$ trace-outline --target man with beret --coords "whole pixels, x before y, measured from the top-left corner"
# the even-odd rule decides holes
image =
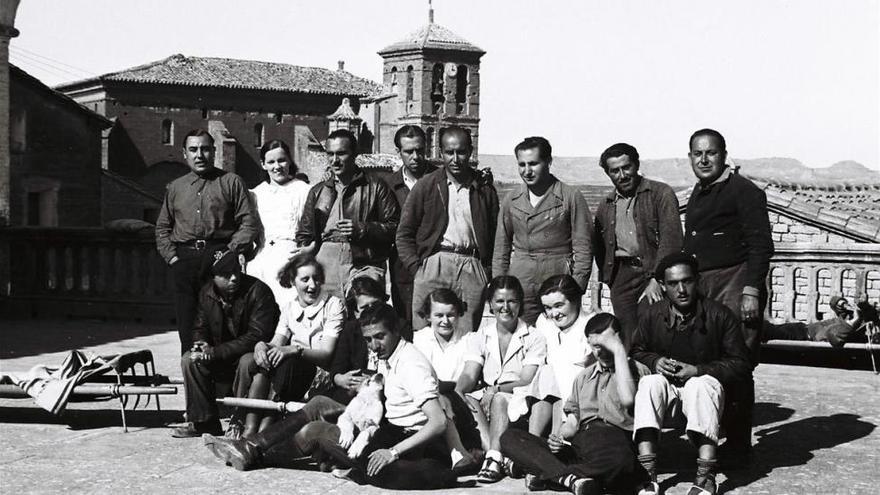
[[[172,269],[177,324],[182,354],[192,347],[192,328],[198,302],[197,297],[204,278],[203,268],[207,263],[206,256],[218,249],[228,249],[239,254],[249,250],[257,235],[258,223],[243,180],[236,174],[214,167],[214,139],[206,130],[196,129],[184,136],[183,155],[191,171],[169,184],[156,224],[156,243],[159,253]]]
[[[222,434],[216,400],[219,388],[228,388],[233,382],[240,358],[247,353],[252,352],[257,342],[270,340],[278,322],[279,310],[271,290],[264,282],[243,273],[239,256],[233,250],[214,252],[214,262],[209,269],[213,279],[204,284],[199,294],[197,311],[193,327],[193,348],[182,356],[181,363],[186,393],[186,404],[188,424],[173,431],[171,435],[178,438],[197,437],[205,433]]]

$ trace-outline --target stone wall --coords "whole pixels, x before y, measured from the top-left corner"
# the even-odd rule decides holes
[[[854,243],[855,241],[831,232],[804,223],[787,216],[772,211],[768,214],[772,228],[772,235],[774,243],[778,245],[788,243],[840,243],[845,244]]]

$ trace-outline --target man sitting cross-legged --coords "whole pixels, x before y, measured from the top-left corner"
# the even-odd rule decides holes
[[[542,490],[548,481],[561,485],[578,495],[612,492],[631,493],[640,480],[646,477],[637,460],[631,437],[633,422],[632,411],[638,378],[651,373],[644,365],[628,359],[626,350],[621,338],[621,325],[618,319],[607,313],[601,313],[590,319],[583,329],[597,362],[583,370],[575,379],[570,395],[564,406],[566,418],[559,435],[553,434],[546,440],[518,429],[509,429],[501,437],[501,452],[527,471],[526,486],[531,490]]]
[[[715,471],[717,465],[716,452],[726,388],[751,377],[751,368],[739,319],[724,304],[702,297],[697,290],[698,269],[696,260],[691,256],[679,253],[666,256],[657,266],[655,276],[664,288],[664,300],[651,306],[640,318],[631,351],[632,357],[656,373],[641,378],[636,396],[634,427],[640,461],[651,478],[639,494],[656,494],[659,490],[656,480],[656,447],[667,412],[675,406],[687,419],[686,431],[690,440],[698,447],[697,475],[688,495],[716,494]]]

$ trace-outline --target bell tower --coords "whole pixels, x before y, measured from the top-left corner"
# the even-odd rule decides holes
[[[444,27],[434,22],[434,12],[429,0],[428,23],[398,42],[384,48],[377,53],[384,58],[383,82],[390,95],[388,104],[392,107],[379,120],[382,152],[395,149],[392,141],[389,146],[384,142],[400,125],[411,124],[418,125],[424,129],[429,141],[429,157],[439,157],[439,138],[443,129],[454,124],[462,127],[470,133],[474,144],[474,158],[477,157],[479,138],[479,109],[480,93],[479,76],[480,60],[485,51]]]

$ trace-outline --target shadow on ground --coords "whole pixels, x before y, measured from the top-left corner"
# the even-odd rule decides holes
[[[753,434],[756,440],[752,458],[742,468],[728,468],[723,463],[719,470],[728,478],[719,487],[719,495],[746,486],[768,476],[774,469],[804,465],[814,458],[816,451],[832,448],[870,435],[876,428],[875,424],[862,420],[859,415],[842,413],[825,416],[816,416],[777,424],[792,418],[794,410],[775,403],[755,403]],[[659,453],[659,472],[664,473],[675,473],[662,481],[661,487],[664,491],[680,483],[691,483],[696,471],[696,450],[683,436],[683,428],[678,428],[670,432],[663,432]],[[775,425],[762,428],[765,425]]]
[[[122,427],[122,421],[119,409],[112,409],[118,402],[109,400],[105,405],[106,409],[69,409],[59,416],[54,415],[47,411],[32,406],[27,399],[21,399],[22,407],[8,406],[0,406],[0,423],[23,424],[46,424],[67,425],[72,430],[88,430],[112,427]],[[181,421],[181,411],[167,410],[157,411],[152,403],[150,409],[126,410],[126,420],[129,429],[138,428],[160,428],[168,424]]]
[[[152,324],[115,321],[69,319],[67,320],[15,320],[2,322],[3,330],[0,334],[0,359],[8,359],[80,349],[133,338],[168,332],[175,329],[169,324]]]

